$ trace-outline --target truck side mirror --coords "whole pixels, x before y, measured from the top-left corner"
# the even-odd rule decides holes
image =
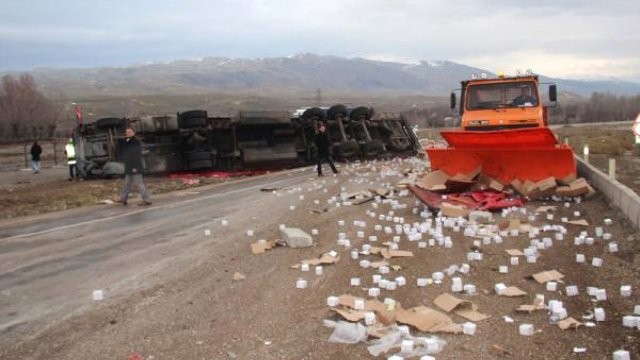
[[[553,102],[556,102],[557,100],[557,91],[555,83],[549,86],[549,100]]]
[[[453,111],[456,107],[456,97],[455,93],[452,92],[450,95],[450,107]]]

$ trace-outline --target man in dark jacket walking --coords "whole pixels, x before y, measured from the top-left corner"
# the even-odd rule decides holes
[[[135,185],[143,200],[139,205],[151,205],[150,197],[146,190],[143,181],[142,146],[140,141],[135,136],[135,131],[131,128],[127,128],[125,131],[125,141],[120,142],[120,154],[125,164],[125,181],[124,188],[121,194],[120,201],[122,204],[126,205],[128,196],[131,191],[132,185]]]
[[[339,173],[334,164],[331,158],[330,153],[330,144],[328,136],[326,132],[326,127],[324,123],[320,122],[318,129],[318,134],[316,134],[315,143],[317,150],[317,170],[318,176],[323,176],[322,171],[322,161],[325,160],[328,162],[334,174]]]
[[[41,147],[37,142],[38,141],[34,141],[33,145],[31,147],[30,151],[32,158],[31,165],[32,163],[32,168],[34,172],[34,174],[38,174],[40,172],[41,166],[41,162],[40,157],[42,152],[42,148]]]

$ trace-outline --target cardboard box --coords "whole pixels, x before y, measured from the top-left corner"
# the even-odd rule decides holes
[[[423,189],[433,191],[442,191],[446,190],[446,181],[451,177],[442,170],[437,170],[427,174],[418,180],[416,183],[417,186]]]
[[[434,300],[434,304],[440,308],[447,312],[452,312],[458,315],[467,319],[475,322],[483,320],[489,318],[489,315],[483,314],[477,311],[477,305],[474,304],[468,301],[459,299],[447,293],[443,293]]]
[[[446,202],[442,202],[441,207],[442,215],[444,216],[451,217],[455,218],[460,217],[466,218],[468,215],[470,211],[469,209],[461,205],[456,205]]]
[[[439,332],[446,333],[453,333],[455,334],[462,333],[462,326],[454,323],[452,319],[449,316],[431,308],[424,306],[420,306],[407,310],[398,310],[396,318],[397,322],[413,326],[419,330],[425,332],[435,333]]]
[[[550,281],[554,281],[562,279],[565,276],[556,270],[552,270],[550,271],[546,271],[538,273],[532,275],[533,279],[539,283],[539,284],[543,284]]]

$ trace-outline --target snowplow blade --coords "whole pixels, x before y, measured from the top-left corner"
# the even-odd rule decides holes
[[[471,132],[467,131],[443,132],[442,136],[449,144],[450,148],[428,148],[426,151],[431,163],[431,170],[442,170],[451,175],[460,174],[469,174],[480,167],[483,174],[507,184],[516,179],[523,181],[529,180],[535,182],[551,177],[561,180],[576,175],[576,164],[572,149],[565,145],[557,144],[555,137],[547,127],[531,129],[509,130],[485,132]]]

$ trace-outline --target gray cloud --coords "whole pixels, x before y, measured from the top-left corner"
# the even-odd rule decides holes
[[[532,67],[552,76],[593,76],[606,69],[614,76],[639,78],[640,40],[640,2],[624,0],[604,1],[558,0],[540,0],[519,6],[508,0],[462,0],[453,2],[428,0],[328,0],[322,1],[248,0],[186,0],[92,1],[70,0],[59,2],[40,0],[19,1],[14,0],[0,9],[0,70],[23,70],[38,66],[106,66],[207,56],[251,57],[282,56],[300,52],[406,60],[450,59],[493,70],[499,67]],[[536,63],[523,64],[528,58]]]

